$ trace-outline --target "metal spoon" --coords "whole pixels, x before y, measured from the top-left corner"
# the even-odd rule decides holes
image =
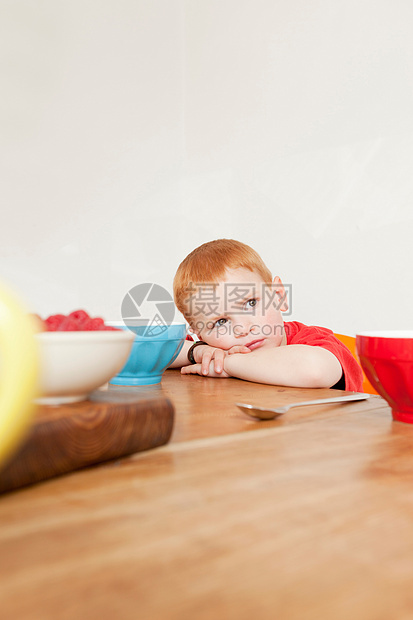
[[[353,393],[348,395],[337,397],[292,403],[284,406],[271,409],[242,403],[236,403],[237,406],[244,412],[252,417],[264,420],[269,420],[273,419],[278,415],[286,413],[290,408],[311,405],[348,402],[368,399],[371,395],[364,393]]]

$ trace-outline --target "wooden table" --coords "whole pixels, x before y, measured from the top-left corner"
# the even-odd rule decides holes
[[[365,402],[296,409],[275,421],[262,423],[250,420],[234,407],[235,400],[274,404],[332,395],[330,390],[297,390],[258,385],[236,380],[213,380],[167,371],[160,388],[176,405],[176,424],[170,444],[117,462],[84,470],[0,497],[0,617],[12,620],[132,619],[147,620],[261,619],[402,620],[413,618],[413,426],[393,422],[386,403],[376,396]]]

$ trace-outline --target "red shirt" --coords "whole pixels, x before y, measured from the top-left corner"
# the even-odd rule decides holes
[[[336,338],[331,330],[323,327],[313,326],[307,326],[299,322],[294,321],[290,322],[285,322],[284,326],[287,339],[287,345],[296,344],[301,344],[322,347],[334,354],[339,361],[342,367],[345,381],[345,390],[352,391],[363,392],[363,376],[361,368],[348,348]]]

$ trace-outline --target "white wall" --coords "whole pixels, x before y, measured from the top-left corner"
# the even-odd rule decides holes
[[[44,315],[81,308],[108,318],[120,318],[120,301],[130,286],[153,280],[170,290],[176,266],[193,247],[216,237],[235,237],[257,248],[272,271],[293,285],[292,318],[349,333],[371,328],[412,327],[413,137],[413,5],[407,0],[289,0],[59,0],[10,0],[0,3],[1,96],[0,275],[24,296],[31,310]]]

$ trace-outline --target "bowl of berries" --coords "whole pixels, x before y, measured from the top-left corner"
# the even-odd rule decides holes
[[[40,396],[35,401],[40,404],[56,405],[77,402],[87,399],[89,393],[105,384],[121,370],[128,358],[134,341],[134,336],[131,332],[118,329],[108,325],[99,317],[92,317],[83,310],[77,310],[67,315],[59,314],[52,315],[44,320],[35,315],[39,332],[35,335],[38,344],[40,359]]]

